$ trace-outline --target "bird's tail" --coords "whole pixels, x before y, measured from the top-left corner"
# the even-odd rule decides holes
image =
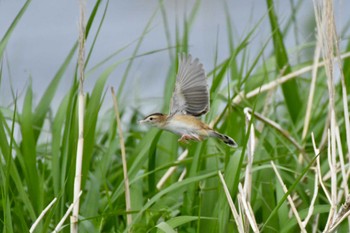
[[[232,139],[232,138],[228,136],[217,132],[213,130],[210,134],[210,136],[214,137],[219,139],[229,146],[235,148],[239,145]]]

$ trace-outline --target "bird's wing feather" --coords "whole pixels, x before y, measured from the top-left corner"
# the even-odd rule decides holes
[[[171,115],[178,114],[187,114],[195,116],[199,116],[204,114],[209,111],[209,94],[207,82],[205,72],[202,65],[198,59],[192,60],[191,55],[179,54],[179,67],[174,90],[171,102],[170,113]]]

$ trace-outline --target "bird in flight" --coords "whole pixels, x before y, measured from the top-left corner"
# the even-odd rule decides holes
[[[147,116],[142,120],[139,121],[140,124],[144,124],[166,130],[181,136],[179,142],[186,142],[189,140],[201,141],[209,137],[216,138],[222,141],[230,147],[237,147],[237,143],[230,137],[224,134],[219,133],[200,120],[198,117],[205,114],[209,111],[209,92],[205,72],[202,65],[197,58],[193,60],[191,55],[179,54],[179,66],[174,89],[170,105],[170,114],[154,113]]]

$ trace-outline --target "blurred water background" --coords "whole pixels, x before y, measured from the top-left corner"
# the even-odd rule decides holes
[[[31,82],[35,95],[35,101],[39,101],[41,96],[68,54],[78,37],[78,25],[79,9],[77,0],[63,0],[57,1],[33,0],[23,17],[20,21],[8,43],[2,65],[2,72],[0,92],[1,106],[9,106],[13,101],[11,89],[20,96],[19,104],[23,103],[25,90]],[[159,9],[160,1],[152,0],[122,1],[113,0],[109,2],[105,21],[97,41],[87,71],[114,52],[130,44],[125,50],[115,57],[107,64],[88,76],[85,85],[86,91],[91,91],[95,81],[107,65],[130,57],[135,49],[136,43],[129,44],[140,37],[146,25],[154,14],[149,32],[145,36],[140,48],[139,54],[161,49],[166,50],[145,56],[136,59],[130,71],[125,88],[122,95],[122,104],[138,107],[143,104],[148,105],[151,111],[159,111],[164,90],[165,78],[171,63],[162,15]],[[215,56],[217,52],[219,62],[228,57],[229,53],[226,8],[231,18],[232,28],[235,43],[239,44],[250,31],[259,24],[258,28],[249,42],[247,55],[252,59],[260,52],[262,45],[268,41],[271,35],[266,5],[265,1],[248,0],[242,1],[237,0],[227,1],[202,0],[189,35],[190,47],[190,53],[201,60],[207,72],[213,69]],[[286,37],[286,43],[291,54],[289,58],[293,65],[298,59],[309,58],[313,55],[298,47],[309,41],[313,41],[315,32],[313,6],[312,1],[288,0],[279,0],[277,5],[280,25],[286,27],[294,7],[299,9],[295,20],[297,24],[291,27]],[[163,1],[166,11],[171,39],[174,44],[177,23],[182,33],[182,21],[190,12],[196,1],[180,0]],[[0,0],[0,37],[2,37],[25,1],[21,0]],[[345,28],[349,18],[350,1],[335,1],[338,28]],[[54,101],[56,108],[71,85],[74,74],[75,66],[71,65],[59,87],[57,96]],[[114,86],[117,90],[128,63],[124,62],[112,74],[108,81],[108,86]],[[103,108],[110,108],[112,101],[108,94]],[[87,1],[88,14],[92,11],[94,1]],[[97,19],[90,34],[93,35],[97,31]],[[101,18],[103,14],[103,7],[99,10],[97,18]],[[87,40],[87,46],[91,45],[93,36]],[[267,57],[269,57],[269,45],[265,51]],[[106,4],[105,0],[102,5]]]

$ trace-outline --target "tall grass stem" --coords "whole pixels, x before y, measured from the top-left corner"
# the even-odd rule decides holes
[[[79,48],[78,59],[79,81],[78,109],[78,141],[76,159],[76,164],[74,184],[74,199],[76,203],[73,207],[73,213],[71,217],[71,233],[78,233],[78,224],[79,208],[80,200],[81,184],[82,168],[83,158],[84,136],[84,119],[85,107],[84,88],[84,84],[85,76],[84,78],[85,58],[85,17],[86,5],[85,0],[80,0],[79,3],[80,12],[79,29]]]
[[[54,198],[49,204],[41,213],[34,223],[32,225],[29,231],[31,233],[33,233],[36,227],[45,215],[47,213],[57,200],[57,198]]]
[[[115,88],[111,87],[111,91],[113,99],[115,115],[118,129],[120,144],[122,160],[123,172],[124,178],[125,198],[126,208],[127,222],[128,226],[130,226],[132,222],[132,215],[129,213],[131,209],[131,205],[130,190],[128,174],[125,147],[123,132],[120,118],[120,114],[118,106],[117,98],[115,94],[114,89]]]

